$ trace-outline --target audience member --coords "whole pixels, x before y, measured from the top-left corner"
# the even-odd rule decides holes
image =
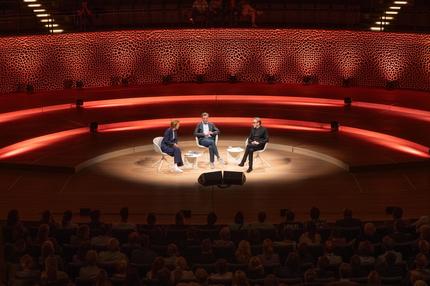
[[[120,209],[120,222],[118,223],[113,225],[112,229],[119,230],[136,230],[136,226],[134,223],[130,223],[128,222],[129,214],[129,209],[126,207],[124,207]]]
[[[93,250],[89,250],[86,255],[86,265],[81,267],[79,271],[79,278],[83,279],[84,280],[95,280],[98,276],[100,273],[101,269],[97,266],[98,256],[97,252]]]
[[[243,241],[240,241],[236,251],[235,253],[236,261],[241,264],[248,264],[251,257],[251,246],[249,242],[245,240],[241,240]]]

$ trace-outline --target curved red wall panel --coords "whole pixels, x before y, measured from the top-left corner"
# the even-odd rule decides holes
[[[123,31],[13,37],[0,37],[0,92],[14,91],[17,84],[33,84],[36,89],[62,89],[64,79],[84,80],[86,86],[109,86],[112,78],[130,76],[136,84],[160,82],[163,75],[172,75],[174,81],[191,81],[199,74],[203,74],[207,81],[225,81],[231,73],[243,81],[263,81],[267,75],[274,75],[281,81],[287,83],[299,83],[304,76],[316,76],[320,84],[339,85],[343,78],[351,78],[355,84],[362,86],[384,86],[387,80],[398,80],[401,87],[408,88],[430,90],[430,35],[360,32],[350,31],[238,29],[187,29],[183,30],[151,30]]]

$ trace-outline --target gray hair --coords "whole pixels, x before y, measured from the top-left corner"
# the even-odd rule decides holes
[[[262,121],[261,123],[261,118],[259,117],[254,117],[254,121],[255,119],[261,126]]]

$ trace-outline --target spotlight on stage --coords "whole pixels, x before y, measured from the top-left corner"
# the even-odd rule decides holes
[[[352,85],[352,79],[350,78],[345,78],[343,79],[342,80],[342,87],[351,87]]]
[[[345,97],[344,100],[344,106],[346,107],[350,107],[352,103],[352,99],[349,97]]]
[[[203,83],[204,81],[204,75],[197,75],[196,78],[196,82],[199,83]]]
[[[270,84],[272,84],[276,83],[276,77],[273,75],[266,75],[266,82]]]
[[[74,84],[73,80],[69,79],[67,79],[63,81],[63,88],[66,89],[72,89]]]
[[[228,78],[228,82],[231,83],[237,83],[238,81],[237,76],[235,75],[230,75]]]
[[[172,76],[170,75],[166,75],[162,77],[162,83],[164,84],[168,84],[172,82],[173,80]]]
[[[98,129],[98,122],[91,122],[89,126],[90,132],[93,133],[97,133]]]
[[[26,87],[26,92],[29,93],[34,93],[34,86],[30,84],[27,84]]]
[[[75,103],[75,107],[78,109],[83,107],[84,101],[83,99],[77,99]]]
[[[336,132],[339,131],[339,127],[340,125],[338,121],[331,121],[330,126],[331,126],[331,130],[332,132]]]
[[[389,80],[391,81],[387,81],[386,85],[386,89],[390,90],[399,88],[400,86],[398,81],[396,80]]]
[[[302,81],[304,85],[310,85],[315,84],[317,83],[317,79],[316,76],[312,75],[307,75],[303,77]]]
[[[82,80],[78,80],[77,82],[76,80],[76,88],[78,89],[82,89],[84,86],[84,84]]]

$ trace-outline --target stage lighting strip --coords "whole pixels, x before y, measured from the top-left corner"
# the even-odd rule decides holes
[[[170,104],[179,103],[207,102],[232,103],[257,104],[274,105],[304,106],[317,107],[344,107],[344,100],[335,99],[300,97],[278,96],[252,95],[191,95],[189,96],[165,96],[147,97],[127,98],[100,100],[84,102],[83,109],[110,108],[132,106],[158,104],[162,104],[166,103]],[[430,111],[416,109],[376,103],[353,101],[351,106],[376,110],[384,112],[388,112],[405,117],[411,118],[415,120],[430,122]],[[20,110],[6,113],[0,114],[0,123],[3,123],[26,118],[47,112],[61,111],[75,108],[75,103],[71,104],[65,104]]]
[[[344,133],[365,141],[394,150],[422,158],[430,158],[429,151],[429,147],[401,138],[382,133],[346,126],[340,126],[339,131],[340,134]],[[89,128],[78,128],[45,135],[18,142],[0,149],[0,159],[6,159],[63,141],[76,136],[90,133]],[[98,132],[102,133],[119,132],[160,128],[167,127],[171,118],[165,118],[161,119],[154,119],[103,124],[99,126]],[[264,125],[270,129],[295,130],[313,132],[331,132],[330,124],[325,123],[269,118],[263,118]],[[250,127],[251,118],[245,117],[211,117],[211,120],[222,126],[227,126]],[[193,116],[193,118],[188,117],[186,118],[177,118],[184,125],[193,125],[201,119]]]
[[[60,27],[58,23],[55,23],[55,20],[51,15],[42,5],[39,0],[23,0],[24,4],[26,4],[28,8],[32,9],[32,10],[35,15],[49,32],[52,33],[61,33],[65,31]]]

